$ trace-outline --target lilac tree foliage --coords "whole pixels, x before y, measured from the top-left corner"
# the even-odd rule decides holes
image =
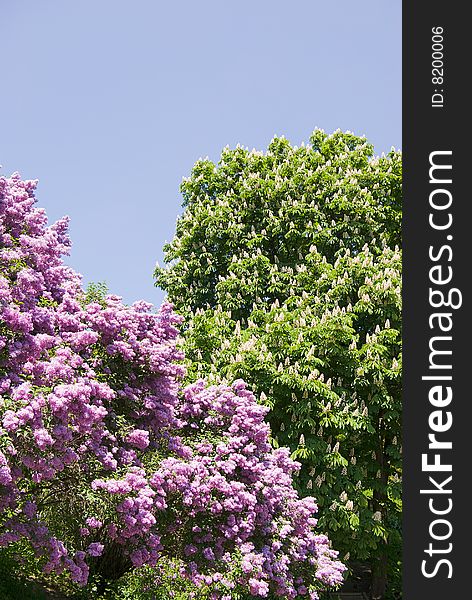
[[[67,573],[79,585],[86,585],[92,573],[113,579],[141,565],[155,566],[164,556],[180,562],[182,573],[198,586],[210,589],[213,598],[230,598],[238,591],[257,596],[304,597],[318,598],[316,591],[340,584],[344,568],[326,537],[315,532],[317,507],[313,498],[300,499],[292,485],[292,475],[300,466],[291,460],[286,449],[273,450],[269,443],[269,426],[263,421],[266,413],[242,381],[207,388],[202,380],[182,390],[183,357],[176,344],[180,319],[166,302],[156,314],[143,300],[126,307],[117,296],[83,292],[80,276],[62,262],[70,247],[66,218],[48,227],[45,212],[35,206],[35,181],[22,181],[18,174],[0,181],[0,546],[28,544],[35,552],[45,572]]]

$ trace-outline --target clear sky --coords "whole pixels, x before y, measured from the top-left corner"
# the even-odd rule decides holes
[[[0,0],[0,55],[2,63],[2,82],[0,98],[0,162],[3,176],[17,170],[26,178],[39,179],[38,204],[45,207],[51,222],[66,214],[71,217],[72,256],[66,261],[84,276],[84,282],[105,280],[111,292],[121,295],[127,303],[142,298],[159,305],[164,293],[154,287],[152,274],[157,259],[162,264],[162,245],[173,237],[176,218],[181,212],[180,182],[198,158],[207,156],[216,161],[223,146],[241,144],[263,150],[274,135],[285,135],[295,146],[307,140],[316,126],[330,132],[338,128],[366,135],[379,153],[401,147],[401,0],[238,0],[163,1],[155,0]]]

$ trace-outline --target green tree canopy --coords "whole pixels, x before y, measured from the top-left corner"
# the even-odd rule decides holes
[[[265,153],[243,148],[224,149],[218,165],[208,160],[198,161],[182,186],[185,209],[172,242],[165,247],[166,267],[156,269],[156,280],[185,319],[185,344],[190,376],[203,376],[216,381],[243,377],[270,408],[273,445],[288,445],[303,466],[297,483],[301,491],[316,496],[320,506],[320,525],[331,537],[335,546],[354,559],[371,561],[374,572],[373,597],[384,597],[387,560],[392,565],[399,560],[400,536],[401,412],[401,154],[392,150],[387,156],[375,157],[372,146],[363,138],[338,131],[330,136],[317,129],[306,146],[294,147],[284,138],[274,138]]]

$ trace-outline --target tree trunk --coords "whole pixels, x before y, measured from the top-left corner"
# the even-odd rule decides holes
[[[385,545],[380,556],[373,569],[372,578],[371,600],[382,600],[385,595],[387,583],[387,566],[388,562],[386,545]]]
[[[103,594],[109,584],[117,580],[130,570],[132,567],[129,557],[125,555],[121,546],[109,541],[105,546],[103,554],[91,565],[91,572],[98,577],[97,589],[99,594]]]
[[[382,413],[380,413],[377,425],[377,429],[379,433],[378,446],[376,457],[380,472],[380,489],[374,490],[373,495],[373,505],[374,511],[380,512],[383,522],[385,515],[385,506],[387,499],[387,485],[388,479],[385,467],[387,463],[384,453],[385,442],[385,438],[382,434],[381,421]],[[387,584],[388,561],[387,550],[387,543],[385,540],[380,548],[372,569],[371,600],[382,600],[385,596]]]

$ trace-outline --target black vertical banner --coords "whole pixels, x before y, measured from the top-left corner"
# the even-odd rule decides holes
[[[472,194],[466,181],[472,174],[470,139],[472,105],[468,99],[471,32],[462,3],[430,1],[426,2],[403,2],[403,83],[404,233],[404,543],[404,599],[409,600],[449,600],[472,597],[472,570],[468,548],[472,527],[470,518],[472,502],[472,439],[470,379],[472,375],[472,363],[468,341],[472,331],[468,280],[470,271],[472,232],[470,221]]]

